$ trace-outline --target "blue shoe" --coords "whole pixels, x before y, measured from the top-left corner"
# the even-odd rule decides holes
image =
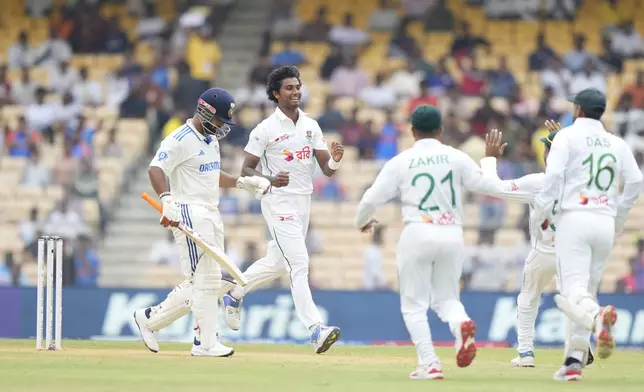
[[[229,328],[235,331],[239,330],[241,322],[242,299],[237,300],[228,293],[220,299],[221,306],[224,314],[224,319]]]
[[[329,350],[334,343],[340,338],[340,328],[332,326],[327,326],[319,325],[314,331],[311,338],[316,352],[317,354],[321,354]]]

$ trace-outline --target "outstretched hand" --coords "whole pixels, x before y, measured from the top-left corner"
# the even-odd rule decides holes
[[[486,157],[493,157],[498,158],[502,156],[507,145],[507,143],[502,143],[502,132],[497,129],[493,129],[489,132],[485,134],[485,153]]]
[[[544,124],[547,129],[551,132],[557,131],[561,130],[562,127],[560,123],[553,120],[546,120]]]
[[[335,162],[339,162],[342,160],[344,153],[344,148],[342,144],[334,141],[331,145],[331,150],[330,152],[332,157]]]

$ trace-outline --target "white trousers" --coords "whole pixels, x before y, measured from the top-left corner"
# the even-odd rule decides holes
[[[598,312],[597,294],[604,270],[606,266],[613,246],[615,231],[615,219],[609,216],[590,213],[590,212],[575,211],[562,214],[557,221],[557,237],[556,244],[558,284],[561,294],[570,301],[577,304],[587,312],[591,314]],[[567,346],[585,352],[584,345],[589,346],[590,332],[582,326],[573,323],[567,340]]]
[[[224,225],[218,210],[210,210],[201,206],[182,204],[181,209],[182,222],[193,229],[209,242],[223,250],[224,248]],[[174,235],[175,241],[180,251],[180,261],[182,272],[186,277],[191,277],[195,271],[197,266],[201,259],[208,257],[195,243],[180,230],[173,228],[172,230]],[[216,262],[213,263],[218,266]]]
[[[289,274],[293,299],[296,311],[303,324],[308,328],[322,323],[322,318],[313,300],[309,284],[309,257],[305,243],[310,217],[311,195],[290,195],[286,196],[273,194],[262,199],[262,212],[272,236],[273,240],[269,242],[266,256],[253,263],[244,273],[248,281],[248,285],[243,288],[243,296],[251,291],[285,275]]]
[[[464,259],[464,242],[462,228],[457,226],[442,226],[423,223],[411,223],[406,225],[401,234],[396,252],[402,316],[411,338],[417,350],[419,365],[431,364],[437,360],[433,345],[427,314],[430,307],[434,310],[442,321],[448,323],[453,334],[458,330],[460,323],[470,319],[460,301],[460,281]]]
[[[533,248],[528,255],[523,270],[523,280],[521,289],[517,299],[517,322],[516,326],[518,341],[518,352],[523,353],[534,350],[534,330],[542,293],[552,280],[556,273],[556,256],[552,254],[543,253]]]

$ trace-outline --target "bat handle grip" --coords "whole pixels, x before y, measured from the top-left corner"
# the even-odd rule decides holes
[[[160,213],[164,210],[163,209],[162,205],[154,198],[147,193],[142,193],[140,197],[153,207]]]

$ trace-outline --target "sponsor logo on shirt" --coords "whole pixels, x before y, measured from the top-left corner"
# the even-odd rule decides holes
[[[589,205],[587,204],[596,205],[608,205],[609,199],[607,196],[603,195],[598,197],[594,197],[590,198],[581,193],[580,194],[580,204],[583,205]]]
[[[279,216],[279,220],[282,221],[292,221],[294,220],[294,216],[290,215],[286,216]]]
[[[290,162],[294,160],[294,158],[293,153],[292,153],[286,149],[285,150],[284,148],[283,153],[285,156],[285,160],[288,162]]]
[[[162,151],[160,151],[157,156],[157,160],[159,161],[163,161],[167,159],[168,158],[168,154],[166,152]]]
[[[215,161],[203,164],[200,165],[199,170],[202,174],[203,173],[214,171],[218,171],[220,168],[220,162],[216,161]]]
[[[199,156],[204,156],[205,154],[203,150],[200,150]]]
[[[287,134],[286,134],[279,136],[274,139],[274,143],[280,142],[285,140],[289,139],[289,135]]]

